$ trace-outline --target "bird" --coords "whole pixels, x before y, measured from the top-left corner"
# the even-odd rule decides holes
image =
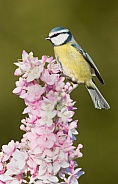
[[[63,75],[74,84],[84,84],[88,91],[90,95],[93,102],[95,108],[100,109],[104,108],[105,109],[110,109],[110,107],[108,103],[103,96],[96,86],[94,81],[93,78],[95,76],[97,77],[100,82],[100,83],[104,84],[104,81],[98,69],[94,63],[92,59],[87,52],[85,52],[75,40],[70,30],[66,28],[62,27],[55,27],[49,32],[48,37],[45,38],[45,39],[50,41],[52,44],[54,48],[54,54],[57,61],[60,65]]]

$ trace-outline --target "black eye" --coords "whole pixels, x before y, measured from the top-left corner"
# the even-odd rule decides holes
[[[67,32],[56,33],[49,38],[51,38],[56,37],[61,34],[69,34],[69,31]]]
[[[53,35],[49,38],[52,38],[57,36],[61,33],[57,33]]]

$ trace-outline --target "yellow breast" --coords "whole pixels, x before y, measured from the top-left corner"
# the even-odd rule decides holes
[[[77,51],[72,45],[71,47],[71,43],[70,43],[63,45],[59,46],[55,46],[54,49],[56,59],[60,61],[62,66],[63,72],[64,74],[74,79],[74,78],[80,83],[86,83],[90,81],[92,77],[91,74],[91,68],[87,61],[84,58],[79,51]]]

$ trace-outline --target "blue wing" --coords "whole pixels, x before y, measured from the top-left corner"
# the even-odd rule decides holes
[[[103,80],[101,75],[99,71],[94,63],[92,59],[77,43],[72,43],[71,45],[75,48],[82,54],[85,59],[90,65],[91,67],[94,71],[94,72],[101,83],[104,84],[104,80]]]

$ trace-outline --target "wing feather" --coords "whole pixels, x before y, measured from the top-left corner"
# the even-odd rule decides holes
[[[75,48],[82,54],[85,59],[90,65],[91,67],[94,71],[94,72],[101,83],[104,84],[104,81],[99,71],[94,63],[92,59],[77,43],[72,44],[74,43],[70,44]]]

